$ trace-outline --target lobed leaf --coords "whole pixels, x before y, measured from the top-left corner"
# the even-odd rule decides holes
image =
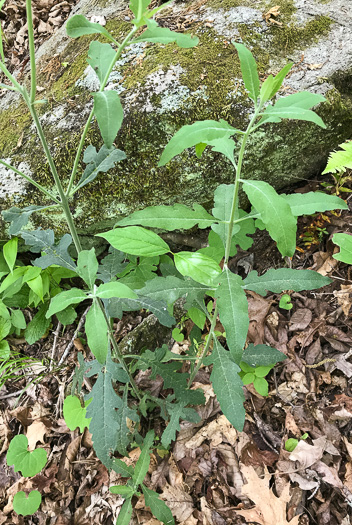
[[[68,253],[68,248],[72,243],[72,235],[66,234],[60,239],[59,243],[55,243],[54,233],[51,229],[45,230],[38,229],[33,231],[21,231],[20,234],[27,246],[30,246],[30,251],[36,253],[43,252],[46,254],[36,259],[33,264],[43,269],[55,264],[76,272],[76,265],[71,257]]]
[[[94,180],[100,172],[106,172],[113,168],[116,163],[126,159],[126,156],[124,152],[114,147],[109,148],[104,144],[97,153],[95,146],[89,145],[85,150],[83,158],[83,162],[87,164],[85,170],[74,191],[81,188]]]
[[[168,411],[171,416],[166,428],[162,435],[161,442],[164,447],[168,447],[176,438],[176,432],[180,430],[180,419],[195,423],[199,423],[201,420],[201,418],[197,412],[192,408],[186,408],[187,401],[180,401],[172,404],[170,402],[168,405]]]
[[[324,174],[329,173],[337,173],[344,170],[345,172],[346,168],[351,169],[352,167],[352,141],[348,141],[338,146],[342,149],[341,150],[330,153],[327,165],[325,169],[322,173]]]
[[[161,324],[170,327],[174,325],[176,321],[167,311],[167,304],[164,302],[155,300],[147,296],[139,295],[137,299],[110,299],[107,305],[107,311],[110,317],[116,317],[121,319],[124,311],[137,311],[143,309],[149,310],[157,317]]]

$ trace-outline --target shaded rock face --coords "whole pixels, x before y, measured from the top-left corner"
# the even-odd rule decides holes
[[[219,154],[206,150],[199,160],[192,149],[177,157],[164,168],[156,168],[165,144],[181,126],[198,120],[223,118],[236,128],[244,129],[251,115],[252,105],[248,100],[241,76],[237,54],[230,40],[241,42],[251,49],[257,61],[262,81],[271,73],[276,74],[289,60],[295,63],[281,94],[290,94],[302,89],[325,95],[329,103],[320,106],[318,111],[329,127],[325,131],[309,123],[289,121],[261,128],[250,140],[244,165],[244,177],[265,180],[279,189],[318,173],[323,166],[330,150],[352,135],[352,49],[351,12],[348,0],[282,0],[278,21],[283,25],[267,22],[263,17],[273,2],[258,0],[190,0],[178,2],[160,13],[159,24],[173,29],[182,28],[197,35],[201,41],[195,49],[181,49],[174,45],[135,44],[127,49],[113,71],[107,88],[120,92],[125,114],[124,123],[115,142],[116,146],[125,151],[128,158],[106,174],[101,174],[95,182],[76,193],[72,206],[77,224],[83,234],[90,235],[111,226],[122,216],[149,205],[198,202],[211,209],[213,192],[219,183],[232,183],[233,173],[230,163]],[[92,105],[91,92],[98,89],[98,82],[94,72],[86,62],[88,47],[94,36],[73,40],[66,38],[64,26],[38,50],[40,98],[48,98],[48,103],[37,108],[62,180],[68,180],[80,134]],[[52,188],[53,183],[27,110],[19,98],[12,93],[0,98],[0,157],[32,176],[45,187]],[[128,1],[80,0],[72,13],[106,16],[108,28],[119,41],[130,29]],[[0,205],[3,210],[14,205],[43,204],[43,197],[24,181],[0,166]],[[53,211],[45,215],[34,215],[31,226],[54,227],[59,234],[66,230],[62,215]],[[102,142],[97,126],[94,122],[87,136],[86,145],[101,146]],[[6,225],[1,224],[2,236]]]

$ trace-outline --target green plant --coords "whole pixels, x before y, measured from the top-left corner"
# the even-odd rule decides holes
[[[293,305],[291,301],[291,299],[290,295],[286,294],[283,294],[280,299],[279,303],[279,307],[283,309],[288,310],[292,309]]]
[[[289,452],[292,452],[297,446],[300,440],[305,440],[308,438],[308,434],[306,433],[305,433],[298,439],[294,438],[290,438],[286,440],[285,445],[285,450]]]
[[[97,376],[92,391],[84,400],[68,398],[64,407],[67,424],[72,428],[89,426],[97,455],[106,466],[131,480],[124,488],[113,489],[127,498],[118,517],[118,524],[128,523],[132,510],[131,499],[141,486],[147,504],[162,522],[169,525],[175,522],[156,493],[143,486],[154,435],[148,432],[135,470],[127,466],[114,453],[126,455],[131,442],[144,440],[137,430],[141,415],[147,418],[149,409],[157,409],[168,424],[161,437],[161,444],[166,449],[175,438],[182,419],[197,423],[201,419],[192,406],[205,402],[203,392],[190,388],[202,364],[212,365],[211,381],[224,414],[237,429],[242,429],[245,417],[243,387],[240,364],[246,368],[264,392],[264,375],[278,362],[287,358],[282,353],[265,345],[249,346],[244,351],[249,323],[246,289],[265,296],[269,292],[312,290],[328,284],[331,280],[312,271],[284,268],[268,271],[260,277],[254,270],[244,279],[228,270],[229,257],[236,253],[237,245],[248,248],[252,241],[247,235],[253,233],[257,227],[266,228],[283,256],[291,257],[295,251],[297,216],[335,208],[346,209],[346,203],[337,197],[318,193],[299,195],[280,195],[266,182],[240,178],[247,139],[262,125],[290,118],[307,121],[325,127],[321,118],[310,109],[325,100],[321,95],[305,92],[274,99],[292,65],[288,64],[274,78],[271,74],[261,86],[255,61],[250,51],[240,44],[235,44],[239,56],[244,82],[254,107],[246,130],[237,130],[223,120],[198,122],[180,129],[166,146],[158,165],[164,165],[186,149],[194,146],[198,157],[208,146],[224,155],[234,167],[234,183],[216,188],[212,214],[196,203],[192,209],[182,205],[149,207],[119,221],[113,230],[98,235],[110,242],[109,254],[99,262],[94,250],[83,250],[68,203],[78,190],[125,158],[125,154],[113,145],[123,120],[123,110],[117,91],[105,90],[111,71],[127,45],[143,42],[162,43],[175,42],[182,47],[193,47],[198,39],[159,27],[152,17],[160,8],[148,10],[149,0],[131,0],[130,7],[135,17],[132,21],[132,29],[120,44],[105,28],[78,14],[67,22],[68,35],[75,38],[88,34],[101,34],[113,45],[91,42],[88,61],[95,71],[100,82],[100,90],[93,95],[94,105],[83,131],[67,187],[63,188],[36,110],[36,77],[31,2],[26,0],[31,74],[30,90],[19,84],[0,60],[0,69],[28,105],[52,173],[58,196],[4,161],[0,162],[33,184],[50,200],[50,204],[22,209],[14,207],[2,214],[10,224],[9,234],[21,236],[31,251],[43,254],[33,262],[32,272],[59,272],[60,278],[76,276],[75,287],[58,288],[40,308],[42,319],[49,323],[52,316],[61,317],[83,301],[91,304],[85,323],[87,342],[96,359],[87,363],[80,357],[71,392],[72,396],[80,393],[84,376]],[[174,327],[173,304],[183,296],[187,315],[199,326],[191,335],[192,346],[186,356],[175,356],[166,346],[123,356],[112,332],[112,318],[122,318],[123,312],[144,309],[152,311],[163,325]],[[208,240],[209,246],[198,251],[173,253],[167,243],[149,227],[167,231],[194,228],[211,228]],[[53,207],[62,207],[70,232],[56,242],[52,230],[23,230],[31,213],[48,210]],[[151,378],[162,376],[165,388],[174,391],[162,400],[138,389],[134,380],[135,371],[151,369]],[[82,155],[86,168],[78,181],[77,176],[87,133],[93,117],[97,120],[104,143],[99,152],[90,144]],[[0,292],[6,293],[11,286],[29,286],[23,277],[29,269],[16,268],[2,282]],[[253,207],[249,213],[239,208],[238,198],[241,186]],[[218,315],[225,330],[227,349],[217,338],[216,323]],[[200,329],[206,317],[209,322],[209,333],[203,342]],[[67,251],[73,240],[78,258],[73,258]],[[190,373],[179,372],[184,360],[189,362]],[[35,293],[43,301],[44,293],[39,281]],[[146,30],[137,37],[139,29],[146,26]],[[135,422],[134,428],[127,424],[128,420]]]
[[[265,378],[274,366],[275,365],[253,367],[244,362],[240,362],[240,367],[242,371],[238,374],[241,378],[244,385],[253,384],[254,388],[260,395],[264,396],[268,396],[268,389],[269,385]]]

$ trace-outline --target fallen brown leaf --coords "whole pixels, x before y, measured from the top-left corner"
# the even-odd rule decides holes
[[[161,498],[162,498],[170,509],[172,513],[178,521],[184,521],[188,519],[194,511],[193,500],[191,496],[178,486],[172,487],[171,485],[167,484],[164,488]]]
[[[49,430],[43,422],[39,420],[35,420],[27,429],[26,436],[28,440],[28,447],[30,451],[35,449],[38,442],[45,444],[44,437]]]

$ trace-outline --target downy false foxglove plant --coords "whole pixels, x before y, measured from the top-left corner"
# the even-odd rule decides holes
[[[172,514],[157,494],[143,485],[154,437],[150,431],[144,439],[138,433],[140,416],[148,417],[148,409],[157,409],[168,424],[161,437],[162,447],[168,447],[175,438],[182,419],[198,423],[201,419],[192,406],[204,403],[202,391],[190,389],[202,364],[212,365],[211,380],[223,412],[236,429],[242,430],[245,418],[242,370],[261,370],[285,359],[285,354],[264,345],[245,345],[249,322],[246,289],[265,296],[267,292],[312,290],[327,285],[331,280],[311,270],[272,269],[260,276],[254,270],[244,279],[230,271],[228,264],[238,245],[246,249],[252,242],[248,236],[258,228],[267,230],[283,256],[291,257],[295,250],[297,216],[321,211],[346,208],[345,202],[337,197],[318,193],[299,195],[279,195],[267,182],[243,179],[241,173],[247,139],[261,126],[287,119],[304,120],[325,128],[322,119],[310,109],[325,100],[321,95],[303,92],[276,99],[276,95],[293,64],[288,64],[275,77],[270,75],[260,87],[256,63],[250,51],[241,44],[234,43],[239,56],[244,84],[253,103],[253,112],[246,130],[237,130],[225,121],[206,120],[182,127],[167,144],[159,163],[161,167],[193,145],[198,156],[208,147],[223,154],[234,167],[234,183],[216,188],[212,213],[195,203],[192,209],[182,205],[149,207],[120,220],[113,230],[98,234],[110,244],[109,254],[99,262],[94,250],[82,250],[69,203],[76,192],[125,158],[125,154],[113,145],[123,121],[123,108],[117,92],[105,89],[114,66],[126,47],[139,42],[166,43],[173,42],[184,48],[197,46],[198,38],[159,27],[153,16],[160,8],[148,10],[149,0],[131,0],[130,8],[134,15],[131,30],[120,44],[102,25],[90,22],[82,15],[73,16],[67,23],[67,33],[72,38],[99,33],[111,43],[91,42],[87,59],[100,81],[100,90],[93,95],[94,103],[81,137],[67,188],[61,182],[36,109],[36,71],[31,1],[26,0],[30,58],[30,89],[20,84],[0,60],[0,68],[11,84],[0,87],[18,92],[27,104],[35,125],[57,189],[57,196],[1,159],[0,163],[31,182],[50,200],[50,204],[21,209],[14,207],[2,214],[10,224],[9,234],[21,236],[32,252],[42,254],[32,264],[42,269],[59,267],[82,279],[83,288],[56,289],[55,297],[45,299],[45,318],[62,315],[83,301],[92,302],[84,324],[87,342],[96,360],[85,362],[80,354],[71,394],[65,401],[64,414],[69,429],[89,427],[97,456],[109,468],[130,479],[126,485],[111,489],[125,498],[118,520],[119,525],[128,524],[132,513],[132,498],[141,489],[154,515],[165,524],[174,524]],[[199,319],[209,318],[210,330],[204,344],[199,329],[192,331],[193,343],[187,356],[176,356],[166,347],[146,350],[140,354],[123,355],[114,338],[112,320],[127,311],[149,309],[165,326],[174,327],[173,305],[180,297],[185,299],[184,309]],[[210,228],[208,247],[197,251],[172,253],[169,246],[153,229],[172,231],[194,228]],[[23,230],[31,213],[54,208],[62,208],[70,232],[56,242],[52,230]],[[162,376],[165,388],[174,391],[163,400],[137,388],[134,378],[135,371],[151,369],[151,378]],[[99,152],[90,144],[82,157],[86,167],[78,182],[77,176],[88,130],[94,116],[97,121],[104,143]],[[142,451],[135,469],[126,466],[114,453],[125,455],[132,440],[140,444]],[[97,376],[91,393],[80,400],[83,376]],[[253,208],[249,214],[239,208],[238,199],[240,187],[246,193]],[[226,330],[226,347],[221,345],[215,334],[217,316]],[[73,241],[77,254],[77,261],[70,256],[68,249]],[[189,363],[189,373],[178,372],[184,360]],[[22,286],[22,273],[10,286]],[[7,462],[13,464],[13,452]]]

